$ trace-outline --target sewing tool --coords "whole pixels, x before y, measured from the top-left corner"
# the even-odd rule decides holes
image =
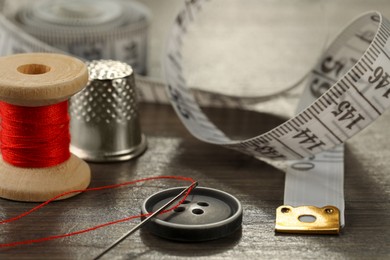
[[[259,97],[239,98],[198,91],[193,91],[188,88],[183,74],[183,57],[181,49],[190,27],[196,20],[197,15],[206,5],[206,0],[187,1],[176,17],[168,39],[163,61],[167,82],[167,96],[164,91],[164,83],[152,79],[137,77],[137,84],[140,96],[143,100],[161,103],[171,102],[182,122],[193,135],[203,141],[229,148],[263,159],[278,160],[290,160],[287,172],[286,185],[285,206],[316,206],[320,208],[328,205],[337,207],[340,212],[339,226],[344,226],[343,163],[343,149],[340,145],[366,127],[382,114],[389,105],[389,95],[388,83],[390,61],[389,52],[390,22],[378,12],[368,12],[357,18],[342,31],[324,53],[308,78],[309,85],[306,89],[304,95],[309,97],[307,105],[301,108],[299,114],[277,127],[267,132],[246,140],[231,140],[211,122],[201,110],[199,105],[222,104],[228,107],[245,107],[245,101],[267,101],[273,97]],[[37,50],[54,51],[57,38],[51,36],[51,31],[35,34],[28,27],[35,27],[33,21],[19,25],[16,18],[24,12],[34,14],[35,11],[23,11],[24,6],[12,1],[5,1],[4,15],[0,21],[1,30],[8,40],[2,53]],[[76,50],[89,48],[83,46],[94,46],[97,32],[91,29],[91,37],[87,37],[75,48],[74,42],[65,46],[67,50],[88,59],[93,51],[80,52]],[[100,38],[102,49],[108,52],[118,50],[110,37],[104,38],[105,34]],[[62,29],[68,30],[67,20],[62,17],[65,24],[60,25]],[[328,186],[318,189],[324,182]],[[318,179],[305,176],[320,176]],[[53,23],[52,17],[46,23]],[[65,7],[69,11],[73,8]],[[110,26],[113,31],[118,30]]]
[[[170,240],[190,242],[208,241],[218,239],[229,236],[235,232],[241,227],[243,211],[240,201],[232,195],[226,192],[220,190],[204,187],[198,187],[193,191],[179,207],[163,215],[158,216],[145,228],[152,233],[156,235]],[[155,193],[147,198],[142,205],[142,214],[153,212],[179,192],[181,188],[172,188]]]
[[[182,190],[182,191],[167,202],[147,217],[145,218],[138,224],[114,242],[101,253],[96,257],[95,256],[94,260],[99,259],[109,251],[120,243],[130,235],[136,231],[147,223],[153,218],[162,212],[168,207],[171,205],[178,199],[191,189],[193,189],[199,184],[196,182],[194,182],[186,188]]]
[[[0,57],[0,93],[2,120],[1,124],[2,154],[0,161],[0,197],[22,201],[44,201],[66,191],[86,188],[90,181],[90,170],[87,164],[69,152],[69,117],[67,113],[67,99],[72,95],[82,89],[87,82],[88,76],[85,64],[77,59],[66,55],[56,54],[31,53]]]
[[[107,60],[97,60],[88,62],[87,63],[89,74],[89,82],[85,88],[70,99],[70,105],[69,109],[71,117],[70,129],[73,137],[71,141],[71,151],[76,155],[85,160],[96,162],[119,161],[128,160],[137,156],[144,152],[146,148],[146,137],[142,134],[139,119],[138,104],[136,94],[136,89],[133,70],[128,64],[119,61]]]

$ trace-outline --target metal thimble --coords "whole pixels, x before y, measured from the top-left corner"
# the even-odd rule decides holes
[[[71,137],[71,152],[83,159],[94,162],[121,161],[133,158],[141,154],[146,148],[146,140],[140,129],[139,116],[137,103],[135,82],[132,68],[127,64],[122,62],[110,60],[95,60],[87,63],[89,74],[89,83],[82,91],[73,96],[70,100],[69,112],[71,117],[70,127]]]

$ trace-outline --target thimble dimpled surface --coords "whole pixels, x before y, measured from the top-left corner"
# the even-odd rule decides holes
[[[109,60],[99,60],[88,63],[89,77],[89,83],[85,89],[72,98],[70,108],[72,141],[71,150],[86,160],[95,161],[106,161],[127,160],[143,152],[146,146],[145,141],[140,129],[135,84],[133,72],[130,66],[121,62]]]

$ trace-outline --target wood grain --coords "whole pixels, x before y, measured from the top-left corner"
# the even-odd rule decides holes
[[[148,139],[149,149],[138,159],[122,163],[102,164],[90,164],[93,174],[92,187],[152,176],[167,175],[179,175],[192,177],[199,181],[200,185],[215,188],[231,193],[241,201],[244,211],[242,229],[229,237],[205,243],[180,243],[164,240],[142,230],[134,234],[107,255],[104,259],[195,259],[286,259],[324,259],[386,259],[390,254],[390,217],[389,210],[390,178],[388,173],[390,152],[387,148],[390,142],[385,138],[390,120],[390,113],[387,113],[374,124],[347,143],[345,191],[346,195],[346,226],[339,236],[301,235],[283,235],[274,233],[275,209],[283,203],[284,173],[268,164],[242,154],[216,146],[203,143],[192,137],[182,126],[170,106],[143,104],[141,108],[142,128]],[[0,239],[3,243],[23,239],[34,238],[73,231],[130,215],[139,214],[142,202],[148,196],[162,189],[185,184],[171,181],[148,182],[140,187],[131,187],[110,191],[82,194],[64,201],[54,203],[18,222],[1,226],[3,235]],[[6,259],[90,259],[135,224],[136,221],[117,225],[78,236],[49,242],[0,250],[0,257]],[[282,119],[247,111],[223,109],[207,109],[206,112],[232,136],[243,137],[265,129],[282,121]],[[1,199],[0,206],[2,218],[12,217],[36,205],[31,203],[18,203]]]
[[[0,100],[16,105],[25,106],[40,106],[58,103],[67,99],[72,95],[84,88],[88,80],[88,73],[86,65],[80,60],[67,55],[44,53],[25,53],[6,56],[0,58]]]
[[[27,53],[7,56],[0,58],[0,101],[22,106],[40,106],[52,104],[66,100],[72,95],[82,89],[86,84],[88,80],[88,74],[86,66],[83,62],[70,56],[60,54],[38,53]],[[76,156],[72,155],[68,160],[56,166],[43,168],[24,168],[11,165],[0,159],[0,197],[20,201],[45,201],[58,194],[72,190],[86,188],[90,182],[90,170],[88,165]],[[23,129],[23,131],[28,131],[31,129]],[[65,195],[63,198],[70,197]]]
[[[92,187],[152,176],[167,175],[180,175],[193,177],[199,181],[200,185],[215,188],[231,193],[241,201],[244,211],[242,229],[229,237],[205,243],[178,243],[162,239],[142,230],[134,234],[107,255],[105,259],[294,259],[389,259],[390,254],[390,159],[389,141],[390,111],[386,113],[371,126],[347,142],[345,156],[346,226],[338,236],[274,234],[275,209],[283,203],[284,173],[274,166],[239,153],[198,141],[185,130],[170,106],[147,104],[142,104],[140,108],[142,128],[148,139],[148,150],[136,160],[121,163],[101,164],[90,164],[92,171]],[[141,204],[146,197],[162,189],[183,184],[174,182],[154,182],[135,188],[123,188],[118,190],[84,194],[64,201],[54,203],[21,221],[1,226],[2,235],[0,241],[7,242],[74,231],[115,219],[139,213]],[[0,258],[9,259],[91,259],[113,241],[134,226],[135,222],[128,222],[71,238],[44,243],[0,250]],[[231,136],[237,138],[253,136],[280,123],[283,119],[265,114],[229,109],[207,109],[206,111],[219,127]],[[154,21],[151,28],[149,66],[152,76],[160,76],[160,62],[162,47],[169,25],[182,0],[140,0],[153,9]],[[387,0],[368,1],[362,0],[326,0],[329,35],[339,30],[343,25],[360,12],[375,9],[382,11],[389,16],[390,10]],[[12,217],[36,205],[32,203],[17,203],[6,200],[0,200],[0,210],[2,218]],[[254,65],[238,59],[237,64]],[[259,88],[259,82],[248,87]],[[256,8],[263,8],[259,0]],[[218,68],[212,65],[210,73]],[[258,24],[260,20],[254,20],[252,24]],[[245,4],[238,0],[236,4]]]
[[[55,166],[43,168],[26,168],[16,167],[6,162],[0,157],[0,197],[13,200],[22,201],[32,201],[34,202],[45,201],[57,195],[68,191],[84,189],[89,185],[91,176],[90,175],[89,165],[71,153],[71,157],[67,161]],[[78,194],[74,193],[62,197],[59,199],[64,199]]]

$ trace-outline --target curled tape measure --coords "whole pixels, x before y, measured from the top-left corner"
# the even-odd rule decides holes
[[[99,59],[116,59],[131,64],[134,70],[140,74],[146,74],[146,40],[150,17],[150,13],[144,6],[132,1],[108,1],[100,0],[96,1],[88,0],[80,2],[75,0],[69,1],[49,1],[42,1],[2,1],[3,10],[3,17],[1,17],[1,25],[3,33],[2,41],[3,53],[27,52],[36,51],[59,51],[73,54],[88,60]],[[5,39],[5,35],[12,38]]]
[[[390,22],[377,12],[365,13],[347,26],[324,53],[309,76],[309,85],[304,91],[298,115],[277,127],[256,137],[245,140],[231,140],[208,119],[200,109],[200,105],[207,105],[215,100],[216,94],[203,91],[191,91],[187,86],[183,73],[182,43],[188,29],[207,0],[185,1],[185,7],[178,13],[169,36],[163,60],[167,84],[165,93],[163,83],[143,77],[136,77],[140,96],[142,100],[166,103],[169,99],[183,123],[192,134],[202,141],[219,145],[261,158],[276,160],[304,160],[291,162],[287,173],[286,194],[290,191],[288,183],[299,180],[293,174],[297,172],[309,172],[322,163],[331,163],[335,168],[319,166],[316,171],[324,174],[326,180],[332,179],[337,187],[334,201],[339,201],[340,217],[339,225],[343,225],[343,152],[341,144],[367,126],[383,113],[390,103],[390,42]],[[1,4],[3,13],[0,17],[0,34],[1,56],[17,52],[67,52],[85,59],[106,58],[122,60],[131,64],[139,74],[145,73],[146,36],[149,14],[145,8],[131,1],[82,1],[82,5],[76,1],[49,1],[19,2],[2,0]],[[245,107],[244,102],[263,101],[258,97],[242,99],[235,97],[218,95],[218,99],[224,106],[235,107]],[[303,197],[309,197],[313,194],[322,194],[313,188],[305,193]],[[323,208],[323,214],[335,214],[334,208]],[[280,211],[284,214],[292,211],[292,207],[282,207]],[[322,204],[317,201],[305,201],[303,205]],[[337,177],[329,175],[332,169],[336,172]],[[333,190],[327,187],[324,192],[328,194]]]
[[[323,55],[319,63],[313,70],[310,88],[314,97],[319,97],[310,106],[306,108],[295,117],[266,133],[244,141],[232,141],[221,131],[214,126],[201,111],[197,103],[186,85],[182,72],[181,43],[186,30],[200,6],[196,3],[187,6],[186,11],[181,13],[172,30],[164,61],[170,99],[177,113],[189,131],[198,138],[206,142],[220,145],[259,157],[264,157],[272,159],[301,159],[329,149],[343,142],[361,130],[383,113],[384,109],[389,106],[389,77],[385,70],[390,65],[387,42],[389,22],[378,13],[369,13],[360,17],[344,30]],[[365,32],[372,32],[371,39],[365,36]],[[328,90],[321,96],[323,90]]]

